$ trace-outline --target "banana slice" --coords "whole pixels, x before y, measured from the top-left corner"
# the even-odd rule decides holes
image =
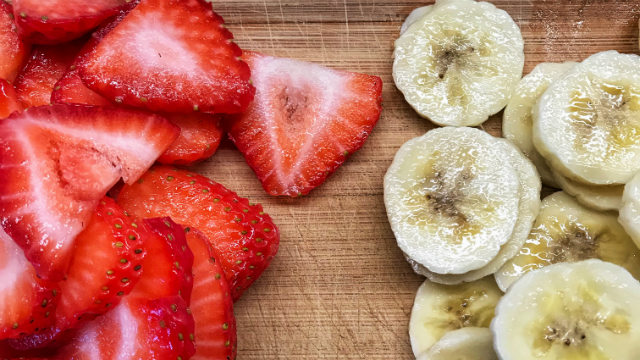
[[[491,325],[495,340],[494,345],[500,359],[505,360],[574,359],[609,360],[640,360],[640,284],[625,269],[614,264],[593,259],[580,262],[557,264],[529,273],[516,283],[500,301],[496,309],[496,316]]]
[[[640,173],[638,173],[629,183],[625,185],[622,200],[622,205],[619,214],[619,222],[634,241],[639,248],[640,246]]]
[[[588,185],[569,179],[552,170],[552,174],[561,188],[567,193],[573,196],[583,205],[596,210],[608,211],[612,210],[617,211],[622,207],[622,197],[624,186],[620,185]]]
[[[497,139],[479,129],[450,127],[433,130],[422,136],[408,141],[399,150],[385,177],[384,199],[390,224],[400,248],[409,257],[432,272],[443,274],[462,274],[485,266],[497,255],[502,245],[511,237],[518,215],[520,185],[517,173]]]
[[[478,281],[453,287],[433,283],[427,280],[419,288],[416,295],[409,325],[409,332],[411,344],[415,356],[417,357],[425,353],[447,333],[459,329],[471,327],[481,327],[488,328],[494,315],[494,309],[502,295],[491,276]]]
[[[429,13],[412,24],[395,42],[393,74],[396,85],[410,105],[421,115],[440,125],[463,126],[476,126],[487,120],[489,116],[498,112],[506,105],[517,83],[521,79],[524,63],[523,40],[519,27],[508,14],[489,3],[470,0],[438,0]]]
[[[427,352],[416,359],[419,360],[498,360],[497,356],[493,348],[493,336],[490,329],[486,328],[480,328],[471,327],[455,330],[447,333]]]
[[[420,20],[425,16],[431,12],[433,8],[433,5],[429,5],[414,9],[408,16],[404,22],[401,27],[400,35],[404,34],[408,29],[409,27]]]
[[[615,214],[595,211],[585,208],[570,196],[563,192],[557,192],[545,198],[542,202],[540,213],[528,238],[517,256],[507,262],[495,275],[496,280],[500,288],[504,291],[509,288],[511,284],[528,272],[559,262],[573,262],[593,258],[597,258],[623,266],[640,280],[640,251],[617,221]]]
[[[567,62],[563,63],[543,63],[539,64],[527,75],[519,82],[504,112],[503,119],[502,129],[504,137],[514,143],[536,166],[544,184],[553,187],[558,187],[556,182],[552,175],[551,171],[543,158],[535,149],[532,139],[532,109],[542,94],[543,94],[550,84],[558,79],[576,64],[575,62]]]
[[[464,282],[471,282],[492,274],[501,268],[508,260],[517,255],[524,244],[531,230],[533,223],[539,212],[541,185],[540,178],[532,162],[528,159],[512,144],[506,140],[499,139],[499,144],[509,157],[505,159],[514,165],[520,181],[520,188],[519,215],[512,234],[508,242],[502,246],[497,256],[482,268],[458,275],[443,275],[432,272],[415,262],[409,259],[411,265],[416,273],[423,275],[434,282],[450,285],[455,285]]]
[[[408,30],[411,25],[420,21],[424,17],[432,11],[436,5],[436,4],[430,5],[417,8],[412,11],[405,20],[401,27],[400,35],[404,34]],[[437,2],[437,6],[441,6],[449,2],[456,1],[461,1],[459,0],[438,0]]]
[[[534,118],[533,134],[535,147],[550,163],[551,167],[566,177],[587,184],[603,185],[626,184],[640,169],[640,56],[608,51],[593,55],[574,67],[559,80],[553,83],[542,96],[533,110]]]

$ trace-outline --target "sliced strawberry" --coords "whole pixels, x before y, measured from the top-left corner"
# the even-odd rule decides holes
[[[0,221],[4,229],[24,250],[27,257],[34,265],[38,274],[44,278],[60,279],[66,269],[74,238],[87,223],[98,202],[115,183],[122,177],[125,182],[134,182],[177,137],[179,130],[166,119],[150,114],[126,109],[67,105],[57,105],[32,108],[20,113],[16,113],[0,123],[0,166],[4,178],[0,185]]]
[[[146,232],[138,230],[138,225],[111,199],[106,197],[101,200],[88,225],[76,238],[72,258],[64,281],[59,282],[60,292],[55,313],[56,323],[49,330],[28,336],[8,343],[12,348],[22,351],[31,349],[57,346],[73,335],[68,332],[80,324],[81,320],[86,321],[106,312],[116,306],[122,297],[130,292],[142,273],[143,245],[147,239]]]
[[[268,214],[264,213],[261,205],[255,205],[219,184],[198,174],[168,167],[154,167],[134,184],[124,186],[117,198],[118,203],[131,214],[143,218],[165,216],[169,216],[177,222],[200,230],[210,239],[215,253],[220,262],[231,287],[231,292],[234,300],[260,276],[277,252],[279,241],[278,230]]]
[[[28,47],[21,39],[18,34],[12,11],[11,6],[3,1],[0,1],[0,79],[5,79],[13,82],[28,53]]]
[[[12,0],[14,13],[21,35],[34,43],[45,44],[56,44],[77,38],[94,28],[107,18],[116,14],[122,9],[130,6],[131,0]]]
[[[131,291],[142,274],[142,264],[144,253],[144,244],[147,240],[146,232],[139,230],[136,221],[125,215],[124,211],[111,199],[106,197],[101,200],[88,225],[75,239],[75,247],[65,281],[61,281],[59,302],[56,312],[56,324],[59,329],[71,328],[80,319],[102,314],[119,303],[120,299]]]
[[[51,94],[56,83],[68,69],[83,43],[79,42],[75,42],[56,46],[38,46],[34,47],[25,65],[20,72],[14,84],[19,99],[25,108],[34,106],[47,105],[51,103]]]
[[[257,175],[266,191],[271,195],[298,196],[306,194],[319,185],[346,160],[348,156],[361,147],[373,129],[381,114],[381,101],[382,81],[379,77],[329,69],[316,64],[246,52],[245,57],[252,70],[253,82],[257,89],[255,100],[244,114],[237,116],[231,126],[229,136],[244,156],[247,162]]]
[[[189,304],[193,282],[192,270],[193,262],[193,255],[188,247],[182,227],[174,222],[169,218],[144,219],[145,230],[151,234],[145,243],[146,255],[142,264],[144,271],[143,275],[130,296],[151,299],[169,296],[177,294],[183,297]]]
[[[103,38],[79,66],[82,79],[91,88],[109,99],[126,104],[158,111],[188,113],[199,111],[213,113],[237,113],[243,111],[252,99],[255,90],[250,83],[250,71],[247,65],[238,58],[242,52],[238,46],[231,41],[232,35],[223,25],[223,19],[211,10],[212,5],[201,0],[142,0],[120,23]]]
[[[211,157],[216,151],[224,134],[220,122],[220,117],[206,114],[165,114],[166,117],[181,129],[180,136],[158,160],[161,164],[191,165],[197,162]]]
[[[225,277],[219,260],[216,258],[209,239],[196,229],[185,228],[188,244],[194,255],[193,277],[194,281],[190,308],[194,317],[195,327],[196,352],[191,360],[235,359],[237,342],[235,318],[233,311],[233,304],[228,283]]]
[[[0,119],[5,118],[14,112],[19,111],[23,108],[18,101],[16,93],[14,87],[4,79],[0,79]]]
[[[118,15],[109,19],[98,29],[93,33],[87,42],[80,51],[67,71],[54,86],[51,96],[51,103],[56,104],[66,103],[67,104],[79,104],[103,106],[112,105],[111,101],[90,89],[83,83],[80,77],[78,66],[93,50],[106,34],[111,31],[126,14],[131,9],[123,9]]]
[[[68,342],[77,334],[73,327],[81,326],[96,316],[115,308],[122,299],[150,299],[163,298],[178,295],[189,303],[193,284],[192,268],[193,262],[193,255],[187,244],[183,230],[169,218],[153,219],[137,222],[125,215],[123,210],[111,199],[103,198],[104,204],[100,204],[89,225],[77,238],[73,258],[70,265],[68,278],[61,282],[61,293],[56,315],[56,326],[49,331],[8,342],[9,346],[15,350],[22,351],[33,349],[55,349]]]
[[[35,270],[25,257],[21,250],[5,232],[0,230],[0,283],[0,340],[18,337],[24,335],[44,331],[53,324],[54,318],[53,314],[55,309],[57,289],[53,284],[37,278]]]
[[[223,134],[219,116],[198,113],[188,114],[179,114],[165,113],[164,116],[181,129],[179,137],[157,161],[164,164],[190,165],[210,157],[215,153],[221,141]],[[77,68],[67,72],[55,86],[51,98],[51,103],[81,104],[103,106],[112,105],[110,101],[87,87],[79,77]]]
[[[194,322],[185,302],[181,297],[176,296],[150,300],[142,298],[133,298],[128,296],[112,311],[103,316],[96,318],[83,329],[70,344],[61,350],[54,360],[100,360],[123,359],[156,359],[160,360],[179,359],[189,359],[195,351],[193,342],[194,330]]]
[[[87,87],[84,84],[81,79],[77,68],[73,68],[65,73],[54,86],[51,95],[51,103],[56,104],[80,104],[102,106],[107,106],[112,104],[110,101]]]

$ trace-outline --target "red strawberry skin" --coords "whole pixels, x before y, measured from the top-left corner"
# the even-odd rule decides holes
[[[236,359],[237,345],[236,325],[233,310],[233,301],[230,294],[230,289],[219,260],[216,257],[209,239],[196,229],[185,228],[188,244],[194,255],[193,277],[194,281],[190,308],[194,317],[195,327],[196,352],[191,360],[232,359]]]
[[[131,0],[45,0],[13,0],[14,15],[22,37],[29,39],[32,43],[45,44],[55,44],[65,42],[79,37],[96,27],[104,20],[116,14],[122,9],[130,6]]]
[[[168,218],[144,219],[143,225],[148,237],[145,243],[146,255],[142,265],[144,269],[143,276],[129,296],[150,299],[171,296],[177,294],[184,298],[189,305],[193,283],[192,269],[193,265],[193,255],[187,244],[183,228]]]
[[[58,355],[52,358],[56,360],[101,360],[124,359],[189,359],[195,351],[193,342],[194,332],[194,320],[188,309],[185,300],[178,296],[174,296],[151,300],[128,296],[116,308],[105,315],[97,318],[83,328],[71,343],[59,351]]]
[[[19,36],[10,5],[0,0],[0,79],[13,81],[28,54],[28,47]]]
[[[12,113],[21,110],[22,108],[19,102],[18,103],[17,95],[13,86],[4,79],[0,79],[0,119],[6,118],[8,116]]]
[[[112,198],[105,197],[100,202],[92,216],[87,227],[76,237],[72,259],[64,281],[60,282],[60,294],[58,306],[56,310],[56,324],[59,329],[71,328],[80,320],[103,314],[119,303],[120,299],[131,291],[142,274],[142,263],[144,255],[144,244],[148,239],[145,232],[140,230],[136,220],[128,217]]]
[[[197,228],[209,238],[216,256],[219,260],[231,287],[231,295],[235,301],[260,275],[267,267],[277,252],[279,244],[279,233],[270,216],[264,213],[261,205],[255,205],[219,184],[198,174],[168,167],[154,167],[134,184],[124,186],[116,201],[128,212],[135,216],[143,218],[169,216],[177,222],[187,226]]]
[[[223,19],[211,10],[211,4],[200,0],[143,0],[125,16],[79,64],[80,74],[85,85],[111,100],[156,111],[186,113],[197,111],[212,113],[237,113],[243,111],[253,98],[255,90],[250,83],[250,69],[240,58],[242,50],[232,40],[232,35],[223,25]]]
[[[34,265],[38,274],[45,279],[61,279],[67,267],[73,248],[73,240],[87,223],[98,202],[121,177],[126,182],[134,182],[177,137],[178,129],[163,118],[150,114],[126,109],[63,105],[32,108],[11,116],[0,123],[0,166],[3,170],[0,185],[0,220],[4,229],[24,250],[27,257]]]
[[[41,334],[27,337],[5,344],[17,351],[24,351],[37,348],[50,352],[69,342],[73,342],[85,331],[72,328],[92,327],[91,321],[99,323],[100,316],[93,320],[99,314],[108,317],[121,301],[145,301],[179,296],[186,306],[189,304],[193,283],[192,269],[193,265],[193,255],[187,244],[183,228],[168,218],[149,219],[139,222],[127,215],[113,200],[105,198],[96,211],[89,226],[79,235],[76,241],[75,251],[66,280],[61,282],[61,294],[56,314],[57,320],[54,328]],[[117,336],[122,329],[113,332],[100,334]],[[84,277],[86,283],[84,293],[80,282]],[[2,356],[2,346],[0,342],[0,356]],[[107,349],[102,349],[106,354],[110,354]],[[124,262],[120,259],[131,259]]]
[[[221,141],[223,132],[219,116],[204,114],[166,114],[165,116],[181,129],[180,136],[158,160],[159,163],[170,165],[190,165],[206,159],[212,156],[216,151]]]
[[[5,232],[0,229],[0,278],[2,282],[0,286],[0,340],[14,338],[24,335],[45,331],[53,324],[55,307],[57,299],[58,290],[54,283],[48,282],[38,278],[34,268],[27,260],[21,250]],[[4,347],[0,342],[0,351]]]
[[[130,293],[142,273],[142,264],[144,243],[147,239],[145,232],[139,230],[135,220],[125,215],[124,211],[112,199],[105,197],[100,201],[87,226],[75,239],[73,254],[65,279],[59,283],[59,292],[55,316],[55,325],[48,330],[12,341],[8,345],[17,350],[25,350],[58,346],[74,335],[70,331],[85,322],[114,308],[126,294]]]
[[[349,155],[361,148],[381,116],[382,82],[378,77],[330,69],[314,64],[288,59],[272,57],[252,52],[245,52],[245,58],[252,70],[253,82],[257,89],[255,100],[244,114],[235,116],[229,130],[229,136],[260,180],[266,191],[272,195],[294,197],[307,194],[325,181],[328,176],[344,163]]]
[[[14,84],[19,100],[25,108],[36,106],[47,105],[51,104],[51,94],[56,83],[68,69],[80,48],[82,44],[81,42],[75,42],[57,46],[37,46],[33,48],[27,62],[21,70]]]

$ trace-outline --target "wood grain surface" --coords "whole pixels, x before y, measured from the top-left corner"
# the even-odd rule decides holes
[[[380,75],[384,82],[384,113],[378,125],[362,150],[357,153],[322,186],[306,197],[294,200],[269,197],[237,151],[227,141],[211,160],[199,166],[198,170],[245,196],[262,203],[281,229],[281,249],[270,268],[236,305],[239,345],[238,359],[412,359],[407,327],[414,294],[423,278],[413,274],[397,247],[387,221],[382,198],[383,176],[396,151],[406,141],[434,127],[413,112],[393,85],[391,74],[393,44],[403,20],[412,9],[433,2],[412,0],[222,0],[214,2],[214,9],[222,15],[242,47],[274,55],[316,62],[332,67]],[[612,49],[624,52],[638,53],[638,18],[640,14],[640,1],[497,0],[495,4],[509,13],[521,27],[526,44],[526,74],[540,61],[580,60],[595,52]],[[493,134],[500,135],[500,113],[482,126]]]

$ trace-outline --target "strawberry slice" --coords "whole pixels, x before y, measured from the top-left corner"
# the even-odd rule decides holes
[[[5,232],[0,229],[0,277],[1,281],[0,286],[0,340],[18,337],[24,335],[44,331],[53,324],[54,318],[53,313],[57,300],[56,295],[58,291],[54,284],[40,279],[36,275],[35,269],[27,260],[21,250]]]
[[[233,299],[238,299],[244,290],[250,286],[266,268],[277,252],[279,243],[278,230],[268,214],[264,213],[261,205],[255,205],[219,184],[198,174],[168,167],[154,167],[134,184],[125,185],[118,196],[117,201],[125,210],[135,216],[142,218],[169,216],[177,222],[200,230],[209,238],[216,256],[220,261],[230,285]]]
[[[87,42],[79,52],[75,59],[67,71],[58,81],[54,86],[51,96],[51,103],[56,104],[80,104],[102,106],[112,105],[111,101],[90,89],[82,82],[79,71],[78,66],[93,50],[106,34],[111,31],[133,6],[120,11],[117,16],[114,16],[105,21],[105,23],[93,33]]]
[[[157,111],[188,113],[199,111],[213,113],[237,113],[243,111],[252,99],[255,90],[251,84],[249,67],[238,58],[242,53],[239,47],[231,41],[232,35],[223,25],[223,19],[211,10],[212,5],[201,0],[143,0],[108,33],[83,60],[79,66],[81,76],[84,83],[107,98],[129,105]]]
[[[18,101],[16,93],[14,87],[4,79],[0,79],[0,119],[5,118],[14,112],[19,111],[23,108]]]
[[[71,328],[80,320],[102,314],[119,303],[120,299],[131,291],[142,274],[143,248],[148,238],[145,232],[139,230],[136,221],[127,216],[112,198],[105,197],[100,202],[86,228],[75,238],[75,247],[65,281],[61,281],[59,302],[56,312],[56,326],[60,329]]]
[[[208,158],[212,156],[216,151],[221,141],[223,134],[219,116],[204,114],[165,114],[166,117],[181,129],[180,136],[158,160],[161,164],[190,165]]]
[[[4,229],[24,250],[27,257],[34,265],[39,275],[48,279],[61,279],[73,249],[73,240],[87,223],[98,202],[121,177],[128,183],[134,182],[177,137],[178,129],[167,120],[155,115],[126,109],[67,105],[56,105],[32,108],[20,113],[16,113],[0,123],[0,167],[3,173],[3,180],[0,184],[0,220]]]
[[[51,94],[56,83],[64,74],[68,69],[83,43],[79,42],[74,42],[57,46],[38,46],[34,47],[27,62],[20,72],[14,84],[19,99],[25,108],[34,106],[47,105],[51,103]]]
[[[193,342],[194,330],[194,322],[185,302],[180,296],[174,296],[150,300],[128,296],[112,311],[94,320],[81,330],[72,342],[61,350],[54,360],[100,360],[123,359],[189,359],[195,351]]]
[[[245,113],[236,117],[230,128],[229,135],[269,194],[294,197],[306,194],[319,185],[346,160],[348,156],[361,147],[373,129],[381,114],[381,101],[382,81],[379,77],[329,69],[316,64],[246,52],[245,57],[252,70],[253,82],[256,87],[256,98]]]
[[[190,165],[211,157],[216,151],[222,139],[223,132],[219,116],[195,113],[191,114],[179,114],[165,113],[164,116],[181,129],[179,136],[166,152],[158,158],[158,162],[165,164],[184,165]],[[51,98],[51,103],[81,104],[103,106],[111,105],[110,101],[92,90],[85,86],[78,74],[78,70],[74,69],[67,72],[55,86]]]
[[[105,313],[117,306],[121,299],[153,299],[169,297],[177,295],[189,302],[193,285],[192,267],[193,263],[193,255],[187,244],[183,229],[169,218],[153,219],[137,222],[130,217],[111,199],[105,197],[94,214],[88,227],[78,235],[67,279],[61,282],[61,294],[56,313],[56,326],[48,331],[8,342],[10,348],[17,351],[27,351],[31,349],[51,350],[70,341],[76,334],[73,328],[85,324],[97,315]]]
[[[55,346],[70,337],[69,331],[83,321],[92,319],[96,316],[104,313],[116,306],[122,297],[130,292],[142,274],[143,247],[148,238],[145,231],[139,231],[136,222],[129,218],[113,199],[106,197],[100,201],[87,226],[76,238],[71,262],[64,281],[59,282],[60,292],[55,313],[56,323],[49,330],[28,336],[9,342],[9,346],[19,351]]]
[[[17,32],[17,28],[14,20],[14,16],[10,5],[0,0],[0,79],[5,79],[13,82],[28,53],[28,46],[22,41]]]
[[[235,359],[237,342],[235,318],[233,311],[233,304],[228,283],[224,275],[220,262],[215,256],[209,240],[206,236],[196,229],[185,228],[188,244],[194,255],[193,277],[194,281],[190,308],[194,317],[195,327],[196,353],[190,360]]]
[[[80,78],[78,69],[72,66],[73,68],[66,72],[54,86],[51,95],[51,103],[56,104],[80,104],[102,106],[108,106],[112,104],[110,101],[87,87],[84,84]]]
[[[143,226],[148,233],[149,239],[145,241],[146,255],[142,265],[144,272],[142,277],[129,296],[151,299],[169,296],[177,294],[183,297],[188,304],[190,300],[193,283],[192,269],[193,263],[193,254],[188,248],[183,229],[169,218],[144,219]]]
[[[118,13],[121,9],[129,7],[132,0],[12,0],[14,13],[22,37],[27,38],[33,43],[46,44],[55,44],[71,40],[81,36],[97,26],[104,20]]]

